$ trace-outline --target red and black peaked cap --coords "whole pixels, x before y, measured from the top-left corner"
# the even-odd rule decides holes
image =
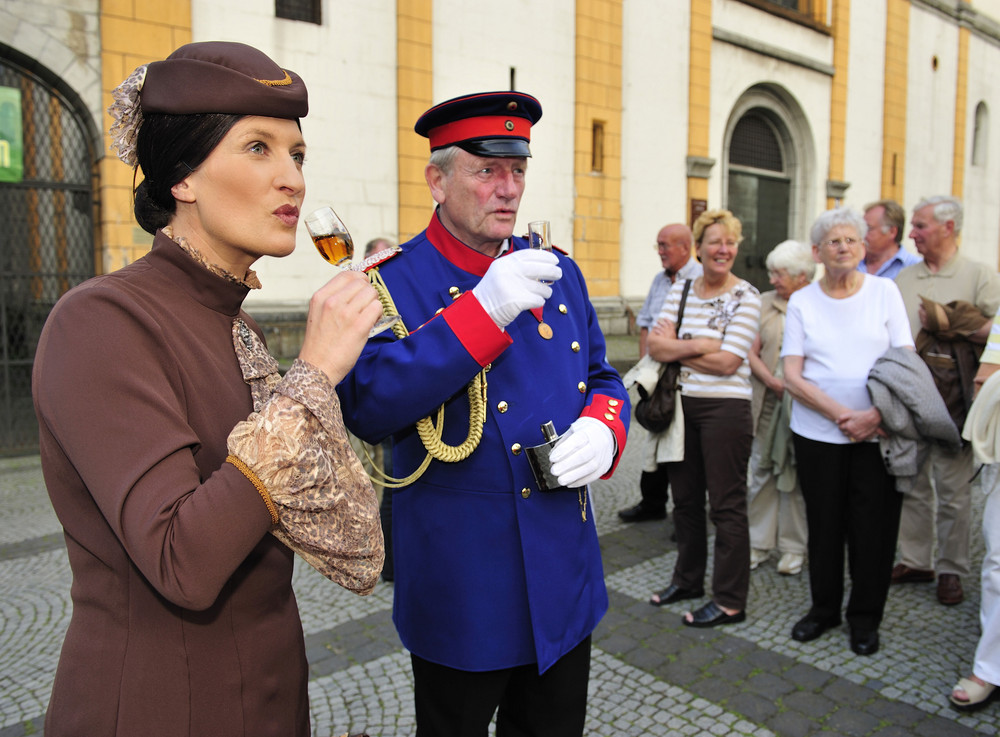
[[[483,157],[531,157],[529,146],[531,128],[542,116],[541,105],[535,97],[515,91],[500,91],[470,94],[448,100],[432,107],[419,118],[414,127],[416,133],[429,139],[431,151],[455,145],[472,154]]]

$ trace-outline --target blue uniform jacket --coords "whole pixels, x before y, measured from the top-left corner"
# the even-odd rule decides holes
[[[419,481],[393,492],[394,620],[404,646],[421,658],[461,670],[480,671],[537,663],[541,673],[591,633],[608,607],[593,512],[588,504],[584,522],[577,491],[539,492],[522,448],[543,443],[540,425],[551,420],[560,435],[581,415],[593,416],[611,427],[619,446],[613,469],[624,447],[631,405],[618,373],[607,363],[605,343],[579,267],[560,253],[563,274],[541,311],[525,311],[504,332],[496,327],[471,292],[493,260],[453,238],[435,214],[428,228],[378,268],[411,335],[398,341],[388,332],[370,340],[355,367],[338,388],[346,424],[358,436],[374,444],[392,435],[394,476],[408,476],[427,456],[413,425],[445,404],[444,442],[458,446],[467,436],[469,424],[468,384],[483,367],[487,369],[487,417],[480,445],[468,459],[453,464],[434,460]],[[540,319],[553,329],[551,340],[539,335]],[[513,238],[514,250],[528,247],[523,239]]]

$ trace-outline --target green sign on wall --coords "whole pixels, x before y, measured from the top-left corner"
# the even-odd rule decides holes
[[[20,89],[0,86],[0,182],[20,182],[23,177],[23,145],[21,99]]]

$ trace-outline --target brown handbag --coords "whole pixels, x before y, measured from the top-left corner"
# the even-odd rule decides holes
[[[649,395],[640,383],[636,385],[640,398],[634,409],[636,421],[644,428],[654,434],[662,433],[669,428],[675,411],[676,391],[680,375],[681,367],[679,362],[673,361],[665,364],[653,392]],[[688,294],[693,280],[687,279],[684,286],[679,307],[676,331],[678,336]]]

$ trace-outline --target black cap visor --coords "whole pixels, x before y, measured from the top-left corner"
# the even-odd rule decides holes
[[[490,138],[464,141],[454,144],[469,153],[484,158],[498,158],[531,157],[528,142],[514,138]]]

